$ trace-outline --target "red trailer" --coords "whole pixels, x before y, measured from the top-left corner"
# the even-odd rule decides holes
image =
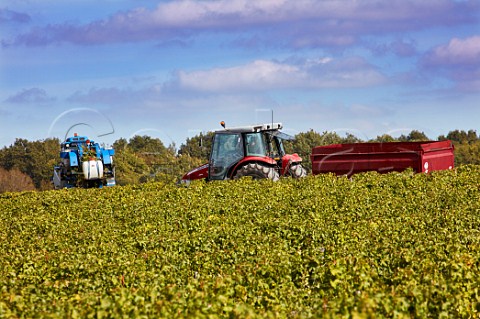
[[[393,171],[401,171],[411,168],[416,172],[422,172],[427,173],[431,171],[451,169],[454,167],[454,147],[450,140],[443,141],[411,142],[360,143],[346,144],[338,144],[314,147],[311,154],[312,170],[313,175],[331,172],[337,175],[345,175],[350,176],[356,173],[368,171],[376,171],[380,173],[387,173]]]

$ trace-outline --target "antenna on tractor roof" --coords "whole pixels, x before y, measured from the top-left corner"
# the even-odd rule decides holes
[[[271,109],[271,122],[272,124],[271,128],[273,129],[274,120],[273,117],[273,109]]]

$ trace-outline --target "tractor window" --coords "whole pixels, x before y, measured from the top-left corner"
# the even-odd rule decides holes
[[[261,133],[249,133],[247,134],[246,135],[246,144],[247,156],[262,156],[262,157],[267,155],[267,150],[266,146],[267,144],[265,139],[265,135]]]
[[[275,131],[271,133],[271,135],[274,152],[278,157],[282,157],[286,154],[283,143],[283,140],[291,141],[295,139],[294,137],[279,131]]]
[[[61,144],[63,145],[62,147],[62,151],[77,150],[78,148],[77,149],[77,144],[76,142],[72,142],[70,143],[65,143]]]
[[[216,134],[213,140],[212,151],[210,159],[210,179],[224,179],[230,167],[239,161],[244,157],[243,145],[242,141],[241,134],[237,133],[225,133],[220,134]]]
[[[285,152],[282,139],[278,137],[275,137],[275,142],[276,142],[275,144],[277,145],[278,153],[280,156],[281,158],[285,153]]]
[[[281,137],[277,136],[281,132],[275,131],[277,132],[269,133],[267,135],[268,142],[269,148],[268,146],[269,152],[269,156],[274,159],[278,160],[285,155],[285,151],[283,146],[282,139]]]

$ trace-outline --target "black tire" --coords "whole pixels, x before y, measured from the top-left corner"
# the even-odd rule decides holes
[[[236,179],[241,178],[247,176],[251,177],[256,180],[257,179],[270,179],[273,181],[279,181],[279,173],[273,167],[269,167],[258,163],[250,163],[237,170],[233,178]]]
[[[307,173],[305,168],[300,164],[292,164],[289,169],[289,176],[293,177],[294,178],[302,178],[307,176]]]

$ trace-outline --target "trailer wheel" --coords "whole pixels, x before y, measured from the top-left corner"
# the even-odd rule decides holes
[[[301,178],[307,176],[307,173],[305,168],[300,164],[292,164],[288,170],[288,175],[294,178]]]
[[[279,181],[279,174],[273,167],[269,167],[258,163],[250,163],[238,169],[233,178],[238,179],[247,176],[251,177],[256,180],[257,179],[270,179],[273,181]]]

